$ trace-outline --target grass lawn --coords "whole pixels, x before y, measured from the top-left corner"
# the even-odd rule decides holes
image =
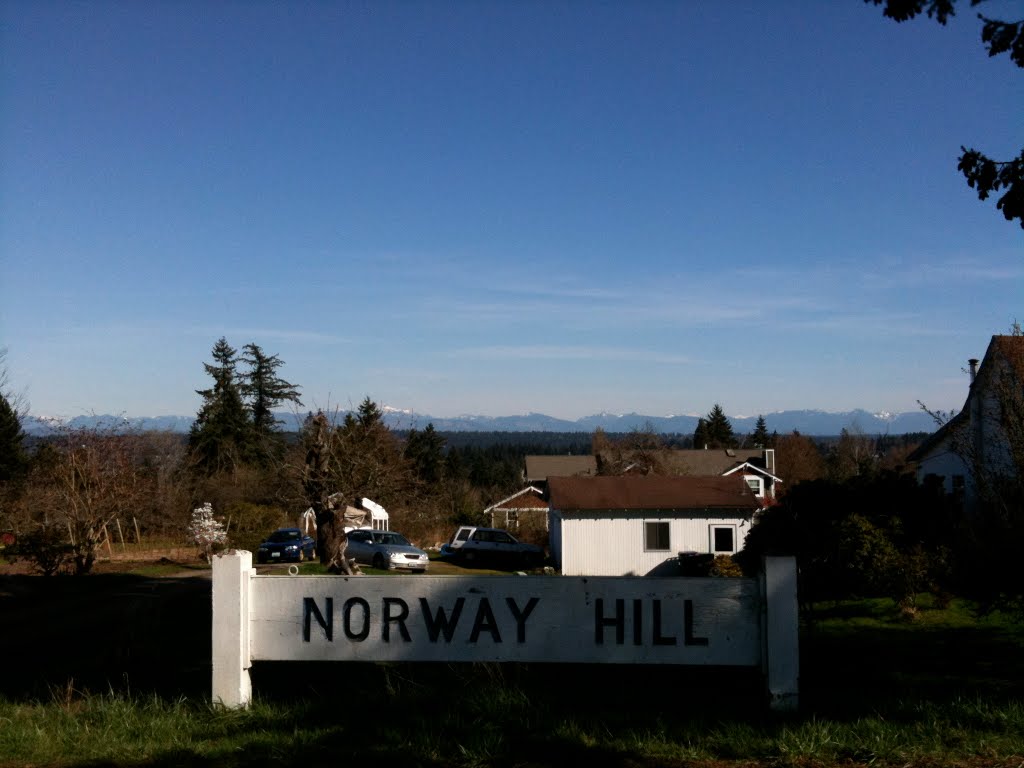
[[[7,670],[0,680],[0,766],[342,765],[346,764],[531,768],[571,765],[659,768],[847,768],[854,765],[966,768],[1020,766],[1024,760],[1024,630],[1008,617],[975,618],[962,602],[940,611],[925,602],[916,622],[903,622],[891,600],[869,600],[820,605],[802,633],[801,712],[784,718],[764,711],[758,674],[747,670],[641,666],[257,663],[252,670],[257,699],[250,711],[226,711],[209,705],[210,651],[209,580],[179,575],[165,579],[128,575],[75,578],[0,577],[0,644]]]

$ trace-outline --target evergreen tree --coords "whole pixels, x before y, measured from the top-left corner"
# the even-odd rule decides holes
[[[445,459],[444,450],[446,441],[435,430],[433,424],[429,423],[422,433],[413,428],[408,436],[404,455],[412,464],[414,470],[419,479],[428,484],[435,484],[440,481],[443,474]]]
[[[357,410],[356,417],[356,423],[365,430],[370,430],[379,425],[383,426],[383,411],[367,395],[361,403]]]
[[[28,466],[28,457],[23,444],[25,434],[22,429],[19,415],[7,396],[0,391],[0,485],[15,481],[24,476]]]
[[[189,446],[195,464],[211,474],[221,471],[232,472],[252,458],[253,426],[243,400],[240,381],[237,372],[237,353],[222,336],[212,349],[213,364],[204,363],[205,372],[213,378],[213,386],[208,389],[195,391],[203,398],[203,404],[190,431]]]
[[[771,444],[770,438],[767,431],[765,418],[761,415],[759,415],[753,432],[750,436],[750,442],[754,447],[763,448],[768,448]]]
[[[705,419],[700,416],[693,437],[694,448],[699,450],[706,449],[708,441],[707,426]]]
[[[277,370],[284,364],[277,355],[266,355],[258,345],[251,343],[244,347],[245,354],[241,358],[250,368],[241,378],[240,391],[246,400],[251,414],[255,445],[260,460],[264,462],[283,453],[284,445],[273,415],[273,409],[286,402],[302,405],[297,387],[277,376]]]
[[[25,435],[22,429],[21,418],[24,406],[19,397],[11,393],[8,387],[7,369],[5,363],[7,348],[0,348],[0,484],[5,484],[22,478],[28,470],[29,459],[23,444]]]
[[[284,364],[277,355],[266,355],[258,345],[251,343],[243,347],[246,354],[241,358],[250,368],[243,378],[240,391],[247,400],[256,434],[261,436],[274,431],[276,426],[272,410],[286,402],[302,405],[298,387],[277,376],[277,369]]]
[[[736,446],[736,441],[731,424],[720,405],[716,403],[706,418],[704,428],[707,447],[712,448],[732,448]]]

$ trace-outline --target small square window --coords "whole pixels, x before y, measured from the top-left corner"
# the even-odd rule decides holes
[[[650,551],[667,551],[670,549],[669,522],[645,522],[645,550]]]

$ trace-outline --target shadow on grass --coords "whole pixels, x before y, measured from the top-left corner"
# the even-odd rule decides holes
[[[126,574],[100,574],[81,577],[0,576],[0,649],[6,668],[0,679],[0,694],[8,698],[49,698],[53,690],[73,689],[95,693],[151,693],[171,697],[208,695],[211,671],[211,583],[206,573],[192,577],[151,577]]]
[[[10,699],[48,700],[69,691],[209,699],[211,682],[211,585],[206,573],[193,577],[151,578],[127,574],[99,574],[81,578],[0,577],[0,650],[7,661],[0,683],[0,695]],[[390,720],[393,707],[423,711],[410,720],[411,727],[425,729],[439,717],[468,717],[461,704],[482,690],[526,696],[531,705],[481,716],[497,723],[541,712],[550,717],[641,725],[663,716],[677,718],[717,718],[750,722],[764,717],[762,685],[756,670],[625,666],[551,665],[392,665],[317,663],[256,663],[252,671],[255,694],[263,700],[309,702],[311,718],[322,708],[327,718],[351,718],[351,701],[366,734]],[[892,622],[893,606],[873,603],[867,606],[837,605],[801,642],[801,716],[850,720],[883,712],[906,713],[906,698],[945,700],[982,695],[993,701],[1024,698],[1024,659],[1020,632],[1007,624],[905,626]]]

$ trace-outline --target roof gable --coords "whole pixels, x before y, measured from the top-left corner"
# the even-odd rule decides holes
[[[771,479],[776,482],[782,483],[781,479],[767,471],[764,467],[753,464],[749,462],[744,462],[732,468],[723,473],[725,477],[741,470],[752,472]]]
[[[483,510],[485,514],[496,511],[548,510],[548,503],[543,497],[543,491],[533,486],[529,486]]]

